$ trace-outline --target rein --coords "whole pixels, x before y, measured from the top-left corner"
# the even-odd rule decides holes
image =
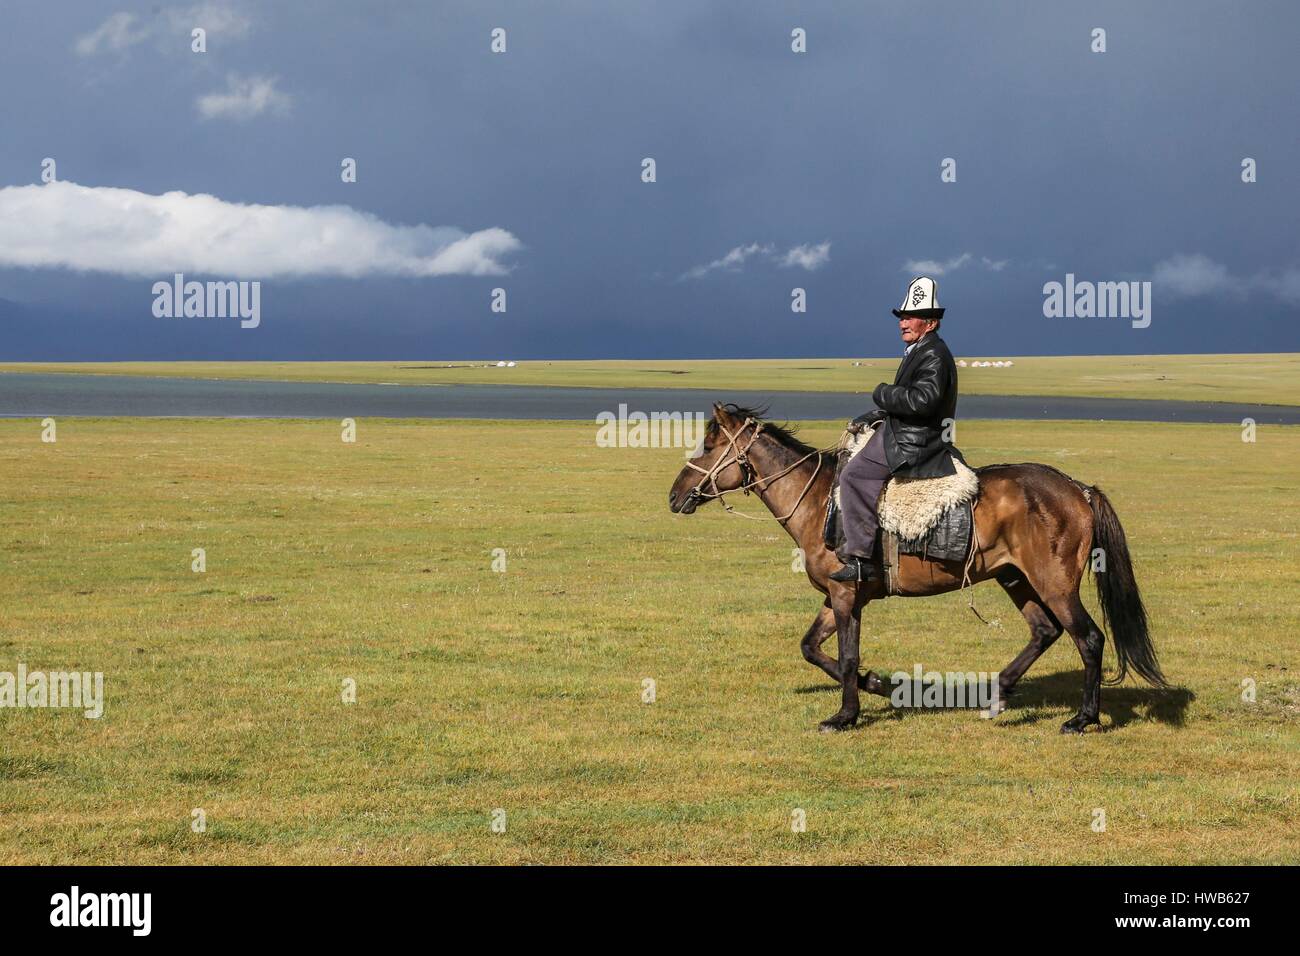
[[[754,520],[764,519],[739,512],[730,506],[725,497],[730,492],[739,490],[748,495],[751,488],[757,488],[760,494],[767,491],[771,485],[814,456],[818,456],[817,466],[801,491],[793,507],[783,516],[776,517],[783,526],[799,508],[820,471],[822,463],[820,450],[812,451],[774,475],[764,478],[749,460],[748,453],[762,431],[763,423],[751,418],[747,418],[734,435],[719,421],[718,426],[728,438],[727,448],[711,468],[707,469],[688,461],[687,466],[702,473],[703,477],[689,493],[688,497],[706,501],[718,499],[727,513]],[[720,472],[733,463],[740,467],[744,481],[735,489],[719,490],[716,479]],[[743,448],[737,448],[739,439],[751,425],[754,429]],[[707,482],[713,491],[703,491]]]

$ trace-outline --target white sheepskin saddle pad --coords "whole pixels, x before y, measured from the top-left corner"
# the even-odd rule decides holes
[[[937,478],[892,477],[886,485],[879,500],[878,513],[881,527],[907,541],[919,539],[928,533],[947,509],[974,499],[978,495],[979,481],[976,472],[954,457],[955,475]],[[849,453],[842,461],[845,465],[867,445],[875,430],[864,428],[856,434],[846,430],[841,441],[841,449]],[[835,490],[837,505],[839,501],[838,483]]]

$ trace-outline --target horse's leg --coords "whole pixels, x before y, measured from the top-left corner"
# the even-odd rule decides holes
[[[1100,724],[1099,716],[1102,660],[1104,645],[1104,635],[1082,604],[1076,587],[1066,598],[1049,602],[1056,616],[1070,634],[1076,645],[1084,664],[1084,684],[1082,704],[1078,713],[1062,725],[1061,732],[1065,734],[1082,734],[1090,724]]]
[[[842,690],[842,702],[840,710],[833,716],[821,722],[820,729],[824,732],[843,730],[856,724],[860,710],[859,693],[859,649],[860,605],[857,600],[856,588],[839,588],[837,593],[831,597],[839,639],[838,654],[838,675]]]
[[[1031,636],[1029,643],[999,674],[999,687],[1000,709],[1005,709],[1005,703],[1018,681],[1033,664],[1059,637],[1063,631],[1061,624],[1021,572],[1013,567],[1006,569],[996,577],[998,582],[1016,605],[1029,625]]]
[[[800,646],[804,659],[818,667],[838,683],[839,679],[839,670],[836,662],[821,650],[822,645],[836,629],[835,617],[828,598],[803,637]]]
[[[822,651],[821,647],[836,629],[835,617],[828,598],[822,609],[812,623],[801,642],[801,650],[805,660],[817,666],[838,683],[841,679],[837,662]],[[889,697],[889,689],[872,670],[859,676],[859,688],[873,694]]]

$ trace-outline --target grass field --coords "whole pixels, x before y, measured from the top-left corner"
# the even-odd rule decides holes
[[[961,444],[971,462],[1042,460],[1107,489],[1126,527],[1165,671],[1179,689],[1104,688],[1102,732],[1066,739],[1056,729],[1080,702],[1080,659],[1063,639],[1029,673],[1011,710],[993,722],[968,711],[897,711],[869,696],[857,731],[825,737],[815,727],[839,705],[825,677],[801,660],[796,645],[821,600],[791,565],[791,543],[776,524],[733,520],[712,506],[689,518],[668,513],[665,494],[683,459],[680,449],[597,449],[590,423],[361,421],[355,445],[331,422],[64,419],[51,445],[33,420],[0,420],[0,482],[3,486],[0,669],[103,671],[107,704],[99,721],[65,710],[0,710],[0,863],[857,862],[902,863],[1295,863],[1300,860],[1300,541],[1295,501],[1300,429],[1264,426],[1248,445],[1236,426],[962,422]],[[989,628],[967,611],[965,594],[871,605],[864,617],[863,665],[878,669],[999,670],[1025,645],[1026,627],[998,588],[986,584],[973,593]],[[835,426],[807,426],[809,439],[829,444]],[[191,549],[206,548],[206,573],[191,572]],[[640,702],[645,677],[658,682],[655,703]],[[493,808],[506,810],[506,833],[491,832]],[[807,833],[791,832],[794,809],[807,812]],[[342,702],[344,679],[356,680],[356,703]],[[191,831],[193,809],[206,813],[206,833]],[[490,569],[495,548],[506,550],[506,572]],[[1242,701],[1244,679],[1256,681],[1257,701]],[[1094,809],[1105,810],[1106,832],[1093,831]]]
[[[0,372],[37,371],[211,378],[416,384],[472,383],[606,387],[692,387],[723,391],[743,389],[870,392],[878,381],[892,381],[900,358],[863,360],[864,366],[856,368],[848,358],[812,359],[672,361],[529,361],[512,368],[485,367],[483,361],[328,362],[0,363]],[[961,392],[973,395],[1059,395],[1300,405],[1300,354],[1277,353],[1261,355],[1198,355],[1014,357],[1012,368],[967,368],[960,370]],[[1008,357],[959,354],[969,361],[1003,359]]]

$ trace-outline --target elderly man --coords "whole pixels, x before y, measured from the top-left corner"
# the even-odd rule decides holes
[[[957,396],[957,373],[953,357],[938,332],[945,309],[938,306],[936,282],[922,275],[912,280],[901,306],[892,312],[898,318],[901,337],[907,346],[893,385],[879,384],[872,394],[878,408],[854,421],[870,425],[882,422],[865,448],[850,461],[840,476],[840,494],[845,542],[838,556],[845,566],[829,576],[839,582],[866,581],[877,575],[871,560],[878,528],[877,503],[881,490],[892,475],[919,478],[950,476],[956,472],[951,458],[962,456],[944,437],[946,424],[954,418]]]

